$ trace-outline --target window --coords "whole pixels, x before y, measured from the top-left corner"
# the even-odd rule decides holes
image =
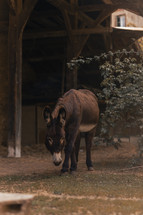
[[[121,16],[117,16],[116,19],[116,23],[117,27],[125,27],[126,25],[126,21],[125,23],[126,19],[125,21],[125,15],[119,15]]]

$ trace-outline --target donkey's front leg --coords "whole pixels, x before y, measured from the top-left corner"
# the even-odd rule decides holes
[[[68,172],[69,166],[69,160],[72,155],[74,155],[71,153],[75,153],[74,150],[74,145],[77,137],[78,131],[78,127],[77,125],[75,126],[76,125],[72,126],[69,130],[69,132],[67,132],[66,144],[65,149],[65,158],[62,168],[61,172],[64,173],[64,172]]]
[[[71,155],[72,151],[72,145],[69,146],[69,145],[70,144],[66,145],[65,150],[65,157],[62,167],[61,172],[63,173],[68,172],[69,166],[69,159]]]

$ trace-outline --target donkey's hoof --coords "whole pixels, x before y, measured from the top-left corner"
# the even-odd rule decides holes
[[[61,169],[61,175],[64,174],[68,173],[68,169]]]
[[[70,171],[70,174],[74,176],[76,176],[77,172],[78,171]]]
[[[88,167],[88,171],[94,171],[94,168],[92,167]]]

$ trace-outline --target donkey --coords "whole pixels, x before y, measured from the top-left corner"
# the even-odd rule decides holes
[[[69,159],[71,159],[70,172],[77,170],[78,155],[80,144],[80,134],[81,132],[85,133],[86,151],[86,163],[88,170],[92,171],[93,167],[91,159],[91,148],[93,137],[94,137],[99,117],[99,111],[98,102],[97,98],[91,91],[84,89],[77,90],[71,89],[63,95],[63,97],[58,99],[58,101],[53,111],[51,109],[48,105],[44,109],[43,115],[47,125],[47,132],[46,139],[45,143],[47,148],[51,153],[53,157],[53,163],[57,166],[61,164],[62,158],[61,153],[64,148],[65,154],[65,158],[62,166],[61,173],[68,172],[69,168]]]

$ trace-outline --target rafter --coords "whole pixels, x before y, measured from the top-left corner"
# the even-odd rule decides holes
[[[99,25],[100,24],[109,16],[117,9],[110,8],[112,9],[106,9],[108,10],[105,9],[102,11],[96,19],[94,23],[95,25]]]
[[[45,0],[48,2],[61,10],[61,11],[65,10],[69,11],[67,12],[73,15],[75,15],[76,11],[78,10],[76,5],[70,4],[64,0]],[[86,23],[87,27],[89,24],[90,26],[93,25],[94,21],[94,20],[81,11],[78,11],[78,18],[85,23]]]
[[[106,4],[112,4],[112,1],[110,0],[101,0]]]
[[[92,27],[98,25],[100,25],[107,17],[111,15],[111,13],[118,9],[118,8],[122,8],[127,9],[134,10],[135,7],[136,9],[137,4],[135,3],[127,3],[123,4],[119,3],[115,4],[110,4],[112,3],[111,0],[103,0],[104,3],[106,3],[106,5],[104,4],[96,4],[92,5],[80,6],[79,7],[75,4],[74,3],[73,4],[74,0],[71,1],[71,4],[64,0],[45,0],[48,2],[61,10],[61,11],[66,10],[67,10],[67,12],[75,16],[77,16],[80,21],[81,20],[87,27]],[[101,11],[101,12],[97,18],[96,21],[85,13],[83,12],[91,12],[93,11]],[[78,16],[77,15],[77,11],[78,12]],[[65,22],[67,22],[66,20],[65,18]]]
[[[47,2],[51,4],[60,9],[65,9],[69,11],[69,13],[74,13],[75,9],[74,7],[67,2],[63,0],[46,0]]]
[[[65,57],[65,55],[60,54],[58,55],[49,56],[43,57],[44,56],[38,57],[32,57],[26,59],[30,62],[38,62],[49,61],[59,59],[64,59]]]
[[[8,0],[8,4],[11,12],[13,15],[16,15],[16,4],[15,0]]]
[[[132,10],[136,11],[137,5],[137,3],[133,2],[131,3],[127,3],[121,4],[123,3],[116,3],[115,5],[115,3],[111,5],[107,4],[108,5],[103,4],[99,4],[87,5],[80,6],[79,5],[78,10],[84,12],[89,12],[100,11],[106,9],[112,9],[116,8],[114,9],[119,9],[119,8]]]
[[[32,33],[28,32],[25,32],[23,36],[23,38],[24,40],[29,39],[47,38],[50,37],[66,37],[67,35],[67,31],[62,30],[60,31],[49,31],[39,32],[35,32],[33,31]],[[106,27],[98,27],[94,28],[90,28],[76,29],[72,30],[72,35],[79,35],[83,34],[81,35],[96,34],[101,34],[107,32],[112,32],[112,28]]]
[[[19,22],[18,27],[19,25],[19,36],[20,34],[23,30],[31,13],[36,4],[38,0],[32,0],[28,1],[30,0],[25,0],[24,3],[23,9],[20,15],[19,16]]]
[[[62,13],[64,18],[67,31],[67,33],[71,43],[73,42],[72,31],[71,23],[70,20],[69,15],[67,11],[68,10],[63,10]]]

